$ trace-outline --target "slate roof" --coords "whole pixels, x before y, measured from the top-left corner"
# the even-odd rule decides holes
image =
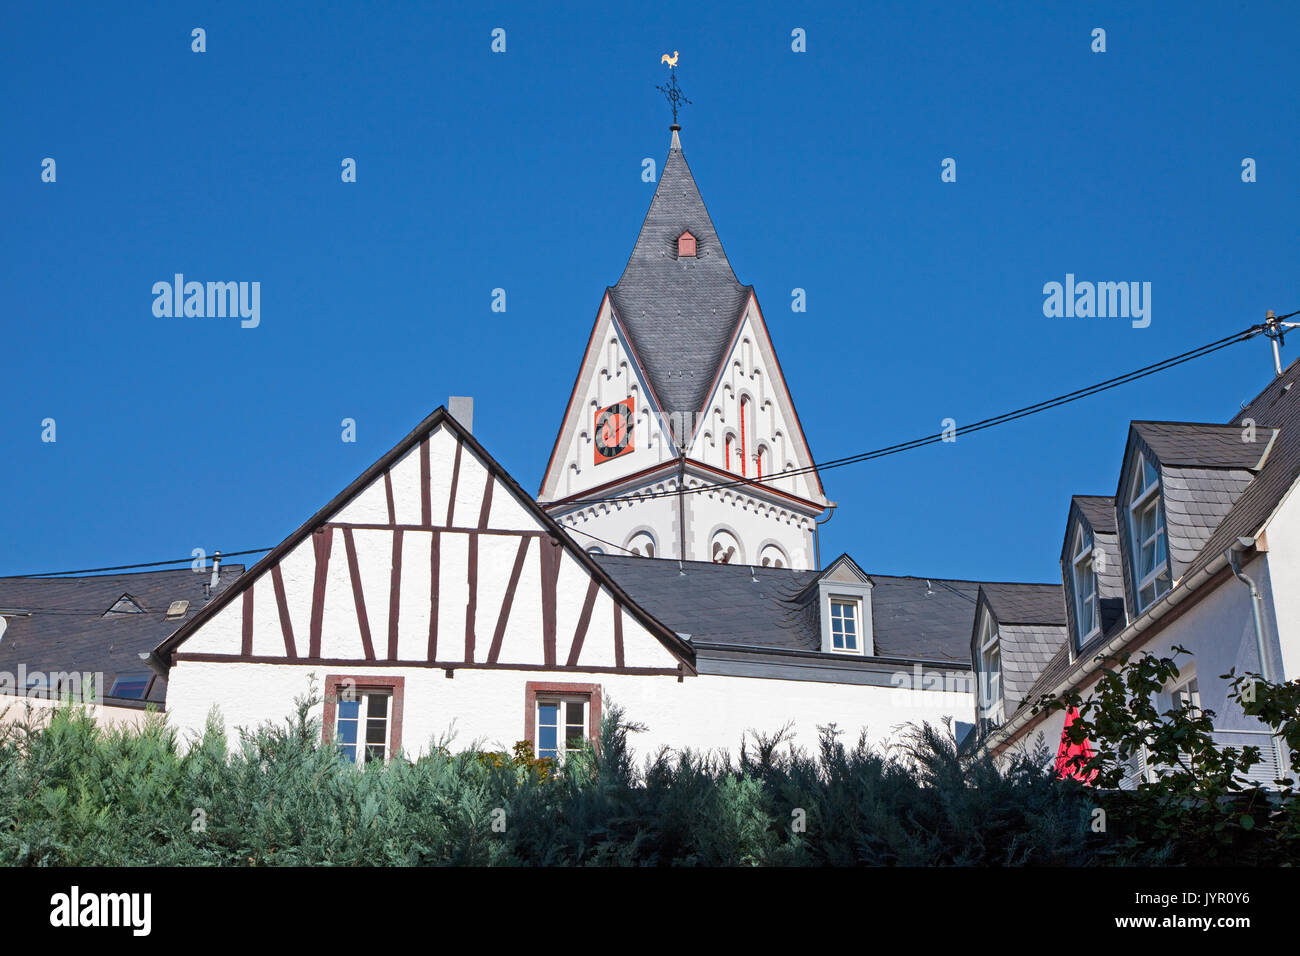
[[[1017,710],[1049,663],[1066,647],[1066,630],[1064,625],[998,625],[1005,714],[1012,714]]]
[[[1012,624],[1064,626],[1066,622],[1063,588],[1058,584],[987,583],[980,586],[1000,625]]]
[[[1071,500],[1077,506],[1095,533],[1116,534],[1116,522],[1113,496],[1098,496],[1076,495]]]
[[[821,641],[816,587],[804,593],[818,579],[818,572],[689,561],[681,562],[687,574],[681,575],[677,560],[598,554],[595,559],[641,607],[679,633],[689,634],[693,645],[722,644],[760,649],[820,651]],[[875,657],[970,665],[970,642],[979,582],[868,574],[873,586],[871,595]],[[1051,585],[1031,585],[1021,587],[1056,587]]]
[[[1241,426],[1199,423],[1135,421],[1131,424],[1164,466],[1192,466],[1202,468],[1221,468],[1252,469],[1256,467],[1272,436],[1267,429],[1261,429],[1254,443],[1243,442]]]
[[[199,573],[187,569],[59,578],[0,578],[0,607],[6,612],[7,626],[0,638],[0,671],[16,674],[21,663],[28,671],[104,673],[104,694],[108,695],[117,676],[153,673],[140,658],[196,614],[205,603],[204,584],[211,580],[211,570]],[[244,572],[244,565],[223,565],[215,594],[222,592]],[[107,612],[125,594],[129,594],[142,613]],[[168,605],[180,599],[191,602],[184,616],[167,620]],[[155,681],[148,699],[160,702],[165,695],[165,681]]]
[[[1205,567],[1239,538],[1257,534],[1300,476],[1300,386],[1300,362],[1298,358],[1225,424],[1133,421],[1130,429],[1160,461],[1170,558],[1174,577],[1181,580]],[[1072,666],[1068,646],[1062,646],[1050,657],[1022,698],[1026,705],[1054,688]],[[1075,661],[1087,658],[1125,625],[1123,616],[1103,598],[1103,633],[1078,650]],[[1105,520],[1118,539],[1113,510],[1107,513],[1108,498],[1076,496],[1073,500],[1097,531]],[[1243,421],[1255,422],[1255,442],[1243,441]],[[1127,475],[1121,475],[1120,488],[1124,488]]]
[[[609,291],[615,313],[632,344],[632,348],[665,413],[701,412],[752,289],[736,279],[675,134],[655,193],[623,275]],[[677,237],[688,229],[696,238],[696,257],[677,257]]]
[[[1163,501],[1167,522],[1168,549],[1175,577],[1182,577],[1185,570],[1196,558],[1241,494],[1254,478],[1253,472],[1243,469],[1173,468],[1166,466],[1161,468]]]
[[[1300,380],[1300,358],[1272,380],[1249,404],[1230,419],[1240,444],[1242,421],[1249,419],[1257,423],[1256,448],[1262,448],[1269,439],[1263,431],[1269,428],[1278,430],[1258,471],[1205,542],[1196,558],[1190,562],[1185,573],[1199,571],[1241,536],[1252,536],[1260,529],[1300,476],[1300,387],[1295,387]]]
[[[979,586],[978,601],[989,608],[997,622],[1002,679],[1002,690],[1005,714],[1013,713],[1045,667],[1067,641],[1066,613],[1064,587],[1055,584],[987,583]],[[973,622],[967,637],[967,651],[973,663],[979,660],[978,635]]]

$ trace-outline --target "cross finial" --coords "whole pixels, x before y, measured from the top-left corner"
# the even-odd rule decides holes
[[[673,115],[673,129],[678,130],[678,113],[681,105],[690,105],[691,101],[683,95],[677,83],[676,67],[679,54],[675,50],[672,55],[664,54],[661,58],[661,62],[668,65],[670,73],[670,84],[657,86],[656,89],[663,93],[670,103]]]

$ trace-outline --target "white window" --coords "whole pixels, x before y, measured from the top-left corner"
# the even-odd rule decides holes
[[[347,698],[341,696],[337,703],[336,738],[340,752],[347,761],[360,765],[376,760],[381,762],[389,756],[391,725],[391,693],[386,691],[358,691]]]
[[[994,717],[1002,705],[1000,649],[997,629],[993,625],[991,615],[986,612],[982,621],[979,644],[980,656],[980,679],[982,702],[982,708],[986,717]]]
[[[852,599],[832,598],[830,602],[831,616],[831,646],[834,651],[856,653],[860,652],[860,627],[859,602]]]
[[[1134,470],[1129,508],[1135,586],[1139,613],[1169,590],[1171,582],[1168,563],[1164,515],[1161,501],[1159,474],[1145,456],[1140,454]]]
[[[587,709],[590,702],[584,698],[538,698],[536,705],[536,756],[562,762],[566,755],[581,751],[587,736]]]
[[[1097,580],[1094,563],[1093,537],[1081,524],[1076,533],[1072,572],[1078,642],[1080,646],[1100,629],[1100,617],[1098,613]]]
[[[1180,710],[1190,705],[1193,714],[1200,714],[1200,704],[1199,687],[1196,678],[1191,678],[1181,682],[1169,692],[1170,708],[1176,710]]]

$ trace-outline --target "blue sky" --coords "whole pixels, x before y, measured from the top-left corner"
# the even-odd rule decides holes
[[[620,275],[655,187],[639,177],[644,156],[661,164],[669,143],[660,54],[680,50],[684,148],[739,279],[755,286],[815,456],[824,460],[934,432],[946,416],[962,424],[1133,369],[1300,307],[1296,257],[1300,170],[1295,144],[1300,86],[1290,78],[1300,7],[1287,1],[1230,10],[1219,4],[1020,3],[740,4],[718,7],[668,1],[651,4],[151,4],[124,10],[42,2],[10,9],[0,39],[5,117],[0,142],[0,275],[6,350],[0,385],[0,575],[113,565],[275,545],[452,393],[476,397],[475,433],[526,488],[537,489],[603,289]],[[1113,493],[1129,419],[1225,420],[1272,375],[1261,339],[1054,412],[907,454],[827,472],[823,483],[840,510],[823,534],[823,555],[847,551],[871,572],[987,579],[1052,580],[1070,493]],[[151,286],[179,271],[194,279],[260,281],[261,323],[153,316]],[[1088,280],[1152,282],[1152,323],[1043,317],[1043,285],[1069,273]],[[191,53],[191,28],[207,29],[207,53]],[[342,158],[357,159],[357,183],[340,182]],[[792,288],[807,289],[807,313],[790,312]],[[939,182],[944,157],[957,159],[957,183]],[[507,289],[507,313],[489,310],[494,287]],[[1258,182],[1241,182],[1242,158],[1257,160]],[[342,418],[357,420],[356,444],[340,441]],[[1092,28],[1106,29],[1106,53],[1090,52]],[[506,53],[489,50],[494,27],[506,29]],[[806,30],[807,53],[791,52],[793,28]],[[57,182],[41,182],[43,158],[56,159]],[[41,442],[44,418],[55,418],[57,442]]]

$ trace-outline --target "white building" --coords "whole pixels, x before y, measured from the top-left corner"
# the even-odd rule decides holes
[[[1133,421],[1117,474],[1117,488],[1112,496],[1075,496],[1069,509],[1060,561],[1065,601],[1054,617],[1051,607],[1004,609],[995,596],[981,601],[971,652],[980,684],[979,719],[992,732],[985,745],[1000,754],[1045,743],[1055,751],[1061,743],[1064,714],[1034,715],[1031,706],[1041,695],[1079,689],[1086,697],[1104,663],[1115,662],[1120,653],[1171,655],[1176,645],[1191,653],[1179,659],[1180,673],[1155,702],[1163,712],[1185,701],[1212,712],[1220,744],[1260,747],[1263,760],[1251,776],[1267,785],[1286,768],[1286,755],[1262,724],[1228,699],[1227,672],[1256,673],[1277,682],[1300,678],[1300,497],[1296,493],[1300,461],[1300,363],[1292,363],[1226,424]],[[1140,753],[1131,761],[1129,784],[1151,773]]]
[[[978,584],[865,574],[847,555],[817,572],[816,520],[829,507],[754,292],[736,280],[686,163],[675,127],[668,158],[626,270],[602,300],[537,501],[523,491],[471,434],[472,412],[439,409],[264,558],[155,649],[152,664],[168,678],[166,709],[177,727],[197,732],[214,706],[232,728],[284,717],[315,676],[324,694],[324,731],[358,761],[367,758],[360,734],[376,753],[417,752],[453,730],[459,744],[501,749],[528,739],[543,756],[563,751],[565,740],[594,736],[606,696],[647,729],[634,746],[736,750],[750,731],[773,735],[787,727],[802,745],[814,744],[822,724],[884,741],[906,722],[973,721],[968,645]]]

